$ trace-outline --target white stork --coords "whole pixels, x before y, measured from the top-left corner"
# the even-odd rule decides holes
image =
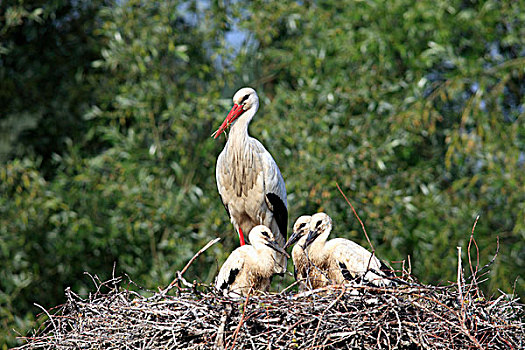
[[[311,216],[310,227],[310,231],[305,243],[307,249],[308,257],[313,264],[325,272],[328,278],[332,283],[339,284],[354,280],[370,283],[376,286],[388,286],[398,284],[393,279],[395,277],[389,268],[376,257],[371,254],[367,249],[350,240],[338,238],[326,242],[332,228],[332,220],[326,213],[318,213]]]
[[[316,289],[328,285],[329,283],[325,273],[311,264],[305,250],[309,248],[306,247],[306,242],[310,229],[311,216],[307,215],[303,215],[297,219],[293,227],[293,232],[284,248],[285,249],[294,244],[296,244],[292,250],[292,258],[294,266],[294,277],[299,283],[299,290],[303,291],[307,289]]]
[[[269,228],[263,225],[258,225],[253,228],[249,234],[251,245],[244,245],[233,251],[222,266],[216,279],[216,288],[225,294],[231,296],[248,295],[250,291],[268,291],[270,284],[272,275],[278,270],[275,266],[279,264],[279,256],[284,255],[289,257],[285,250],[279,246]]]
[[[254,226],[262,224],[266,226],[274,233],[276,240],[281,247],[285,245],[287,234],[287,224],[288,216],[286,191],[284,181],[280,171],[271,155],[258,140],[249,136],[247,127],[259,108],[259,99],[255,90],[251,88],[241,88],[233,97],[233,106],[225,120],[215,134],[216,139],[228,126],[232,125],[226,144],[217,161],[216,168],[216,177],[218,189],[221,199],[239,236],[241,246],[245,244],[245,238],[244,233],[249,233]],[[286,259],[283,255],[282,266],[286,266]]]

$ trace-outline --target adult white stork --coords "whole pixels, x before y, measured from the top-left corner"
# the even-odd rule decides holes
[[[371,254],[367,249],[348,239],[338,238],[333,239],[327,242],[327,239],[332,229],[332,220],[326,213],[318,213],[311,216],[310,227],[310,231],[305,243],[310,261],[313,264],[325,272],[329,281],[336,284],[340,284],[354,280],[370,283],[376,286],[388,286],[397,284],[393,279],[395,277],[389,268],[376,257]]]
[[[280,246],[284,246],[287,236],[287,224],[288,216],[286,191],[284,181],[280,171],[272,156],[258,140],[249,136],[247,127],[259,108],[259,97],[254,89],[246,87],[236,92],[233,98],[233,106],[226,118],[215,134],[216,139],[228,126],[232,125],[226,144],[217,161],[216,168],[216,177],[219,194],[234,227],[238,233],[241,246],[245,244],[245,238],[244,233],[249,233],[254,226],[262,224],[270,228]],[[286,266],[285,257],[281,265]]]
[[[288,255],[284,249],[279,246],[269,228],[263,225],[258,225],[253,228],[249,234],[251,245],[244,245],[233,251],[222,266],[216,279],[216,288],[224,294],[232,296],[248,295],[250,291],[268,291],[270,284],[272,275],[278,270],[276,267],[280,260],[277,256]]]

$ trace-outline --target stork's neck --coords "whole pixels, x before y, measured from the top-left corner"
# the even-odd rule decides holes
[[[292,253],[295,258],[293,259],[305,259],[303,258],[305,251],[305,249],[304,248],[306,244],[307,234],[304,234],[295,245],[292,250]],[[307,247],[306,250],[310,249],[310,247]]]
[[[305,235],[304,233],[296,244],[296,246],[304,247],[305,246],[308,235],[307,233],[308,233],[307,231]]]
[[[314,260],[323,261],[324,259],[325,253],[326,253],[324,248],[328,237],[331,231],[331,227],[327,227],[324,231],[324,232],[319,235],[310,246],[308,251],[311,256]]]
[[[275,261],[274,257],[275,251],[264,244],[255,244],[254,247],[257,253],[253,257],[255,262],[254,267],[258,268],[261,274],[272,274],[274,270]]]
[[[245,142],[249,138],[248,129],[249,124],[254,116],[258,109],[258,103],[256,103],[248,110],[241,115],[235,122],[232,126],[229,135],[229,140],[236,140],[236,142]]]

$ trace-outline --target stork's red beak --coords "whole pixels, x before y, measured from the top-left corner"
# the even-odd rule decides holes
[[[242,105],[234,104],[234,105],[220,127],[215,133],[214,137],[215,139],[230,125],[244,112],[243,106]]]

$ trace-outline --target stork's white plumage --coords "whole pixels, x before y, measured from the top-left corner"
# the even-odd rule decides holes
[[[225,120],[215,134],[216,139],[228,126],[232,125],[227,142],[217,161],[216,168],[216,177],[219,194],[234,226],[239,235],[241,246],[245,243],[244,233],[249,233],[254,226],[262,224],[269,227],[281,247],[285,245],[287,234],[287,222],[288,218],[286,190],[283,178],[279,169],[271,155],[258,140],[249,136],[247,127],[259,108],[259,99],[256,92],[251,88],[242,88],[234,95],[233,100],[234,105]],[[286,258],[280,264],[286,267]]]
[[[293,227],[293,232],[288,241],[285,245],[284,249],[294,244],[292,251],[292,258],[294,266],[294,276],[297,281],[299,281],[299,288],[302,292],[307,289],[316,289],[329,284],[328,280],[325,273],[311,264],[306,251],[304,251],[311,247],[306,248],[306,242],[310,229],[311,216],[305,215],[297,219]]]
[[[341,238],[336,238],[326,242],[332,228],[332,220],[326,213],[317,213],[312,216],[310,223],[310,232],[305,243],[308,250],[308,257],[313,264],[325,272],[327,277],[332,283],[341,284],[347,281],[358,280],[378,286],[388,286],[396,284],[392,279],[394,276],[387,266],[374,256],[365,248],[350,240]]]
[[[220,291],[227,295],[233,296],[248,295],[250,291],[267,291],[270,285],[271,277],[276,271],[281,255],[289,255],[279,245],[269,228],[263,225],[258,225],[253,228],[249,234],[251,245],[244,245],[233,251],[222,266],[216,279],[216,288]]]

